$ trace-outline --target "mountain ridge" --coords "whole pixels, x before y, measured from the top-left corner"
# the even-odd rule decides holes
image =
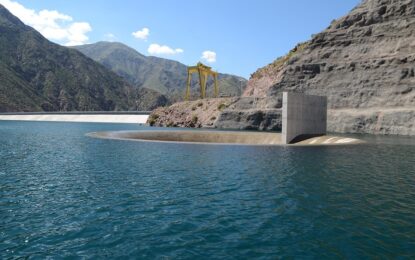
[[[72,111],[101,110],[105,111],[116,110],[125,110],[150,109],[141,106],[144,102],[139,90],[134,88],[122,78],[77,50],[58,45],[49,41],[33,28],[26,25],[0,4],[0,111],[8,112],[27,111]],[[152,91],[146,91],[146,95],[157,95]],[[164,104],[150,105],[151,108]]]
[[[125,78],[129,83],[140,88],[144,87],[155,90],[167,96],[173,101],[183,100],[186,85],[187,73],[187,66],[177,61],[153,56],[145,56],[134,49],[120,42],[109,42],[101,41],[96,43],[76,46],[73,47]],[[226,95],[233,96],[241,94],[241,89],[243,90],[246,84],[247,80],[241,77],[233,75],[220,73],[218,77],[221,92]],[[194,97],[196,97],[198,89],[196,76],[194,74],[192,84]],[[208,90],[211,91],[213,82],[211,78],[208,82]]]

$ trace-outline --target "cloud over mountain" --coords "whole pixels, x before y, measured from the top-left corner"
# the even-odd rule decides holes
[[[138,39],[147,40],[148,36],[149,36],[150,32],[149,28],[144,27],[143,29],[142,27],[142,29],[132,33],[133,36]]]
[[[0,0],[0,4],[4,5],[7,9],[26,24],[36,29],[44,36],[50,40],[69,46],[84,44],[88,42],[88,38],[87,33],[93,30],[88,22],[75,22],[73,18],[56,10],[49,10],[45,9],[38,12],[32,9],[27,8],[18,2],[10,0]]]
[[[154,55],[172,55],[182,53],[185,51],[183,49],[179,48],[174,49],[166,45],[161,45],[154,43],[155,44],[150,44],[150,45],[147,50],[149,54]]]
[[[201,58],[206,61],[210,63],[212,63],[216,62],[216,53],[212,51],[207,50],[202,53],[202,57]]]

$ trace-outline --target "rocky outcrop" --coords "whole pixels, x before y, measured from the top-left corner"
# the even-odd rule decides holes
[[[324,31],[314,36],[311,40],[296,47],[286,56],[279,59],[254,73],[249,81],[244,96],[268,97],[277,96],[283,91],[303,92],[308,94],[323,95],[328,96],[328,105],[330,109],[328,120],[328,128],[333,131],[340,132],[357,132],[381,134],[395,134],[414,135],[415,92],[415,0],[365,0],[347,15],[335,21]]]
[[[149,117],[147,123],[152,126],[169,127],[192,127],[199,128],[204,127],[206,128],[213,127],[221,112],[235,102],[238,98],[216,98],[214,99],[207,99],[192,101],[179,102],[167,107],[160,107],[154,110]]]
[[[214,127],[221,129],[228,129],[251,130],[262,130],[277,131],[281,131],[282,127],[282,113],[281,109],[272,109],[268,110],[242,110],[238,111],[232,110],[226,110],[220,113],[219,119],[215,122]]]
[[[397,108],[381,109],[372,108],[368,109],[336,109],[328,111],[328,120],[330,123],[328,126],[328,132],[353,133],[373,133],[382,134],[405,135],[415,135],[415,110],[410,108]]]
[[[225,109],[218,112],[217,119],[210,125],[218,128],[237,129],[281,130],[281,93],[285,91],[300,92],[308,94],[328,96],[328,132],[415,135],[415,0],[365,0],[345,16],[332,22],[326,30],[313,36],[311,40],[297,45],[287,55],[260,69],[253,73],[242,98],[236,100]]]
[[[243,97],[238,99],[221,112],[220,113],[218,119],[214,124],[215,128],[226,129],[255,130],[265,130],[280,131],[282,123],[281,111],[282,101],[280,97],[261,98],[249,97]]]
[[[260,99],[248,97],[244,98],[227,98],[207,99],[183,102],[176,103],[169,107],[160,107],[153,111],[148,120],[148,123],[153,126],[174,127],[197,127],[227,129],[254,130],[273,130],[277,131],[281,130],[281,99],[269,98],[262,98]]]

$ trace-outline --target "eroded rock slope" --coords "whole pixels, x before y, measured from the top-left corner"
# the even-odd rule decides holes
[[[328,96],[329,110],[328,125],[329,131],[342,132],[358,132],[369,133],[415,135],[415,0],[365,0],[347,15],[335,21],[324,31],[314,36],[310,41],[300,44],[286,56],[260,69],[253,74],[243,95],[261,97],[274,97],[280,95],[282,91],[289,91]]]
[[[328,131],[344,133],[357,133],[415,135],[415,0],[364,0],[347,15],[335,21],[324,31],[313,36],[311,40],[297,45],[287,55],[260,69],[253,73],[242,98],[236,100],[231,105],[219,112],[213,126],[218,128],[237,129],[281,130],[281,106],[280,102],[283,91],[289,91],[328,96]]]

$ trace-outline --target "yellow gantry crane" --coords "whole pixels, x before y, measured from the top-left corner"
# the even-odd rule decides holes
[[[206,94],[206,85],[209,74],[213,77],[214,81],[214,93],[215,97],[218,97],[218,92],[219,92],[217,80],[218,73],[214,71],[212,71],[211,67],[205,65],[200,62],[198,62],[196,66],[192,66],[188,67],[187,85],[185,97],[185,101],[190,99],[190,89],[192,74],[194,73],[198,73],[199,77],[200,91],[200,95],[202,99],[205,98]]]

